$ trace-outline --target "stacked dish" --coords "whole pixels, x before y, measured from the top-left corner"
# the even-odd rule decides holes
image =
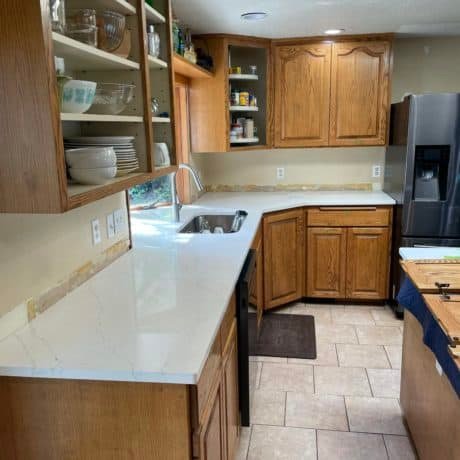
[[[116,157],[116,168],[117,166],[116,176],[119,177],[133,172],[139,169],[139,162],[136,153],[133,136],[100,136],[96,137],[80,137],[64,138],[64,145],[66,149],[74,149],[86,147],[94,147],[98,148],[105,147],[113,147]]]
[[[74,149],[66,149],[65,153],[66,161],[71,178],[80,184],[93,185],[100,185],[104,184],[109,180],[115,177],[117,172],[117,159],[113,147],[86,147]]]

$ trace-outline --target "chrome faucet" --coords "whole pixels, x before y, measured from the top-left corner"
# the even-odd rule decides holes
[[[179,169],[184,169],[188,170],[193,178],[198,191],[203,191],[204,187],[199,176],[197,171],[190,165],[185,163],[180,163],[177,170],[173,173],[171,177],[172,191],[172,203],[173,217],[175,222],[180,222],[180,211],[182,207],[177,192],[177,173]]]

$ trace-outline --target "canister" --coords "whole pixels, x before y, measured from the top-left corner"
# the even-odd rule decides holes
[[[245,91],[243,91],[239,93],[239,105],[242,106],[249,106],[249,92]]]

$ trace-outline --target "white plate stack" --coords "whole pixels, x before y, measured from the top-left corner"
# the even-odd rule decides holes
[[[65,149],[72,149],[86,147],[90,147],[113,146],[117,159],[117,177],[119,177],[134,172],[139,169],[139,162],[136,153],[133,136],[106,136],[104,137],[99,136],[95,137],[73,137],[64,139],[64,145]]]

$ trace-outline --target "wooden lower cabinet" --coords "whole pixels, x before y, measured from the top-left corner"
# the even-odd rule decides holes
[[[307,277],[306,281],[307,291],[307,296],[321,298],[344,298],[346,294],[346,262],[347,240],[347,230],[343,228],[319,228],[307,228]]]
[[[303,296],[304,280],[304,256],[305,246],[304,209],[297,209],[265,215],[263,222],[264,274],[264,308],[269,309],[299,299]]]
[[[389,252],[389,228],[349,228],[347,231],[347,269],[346,292],[347,298],[358,299],[384,299],[388,297]]]

